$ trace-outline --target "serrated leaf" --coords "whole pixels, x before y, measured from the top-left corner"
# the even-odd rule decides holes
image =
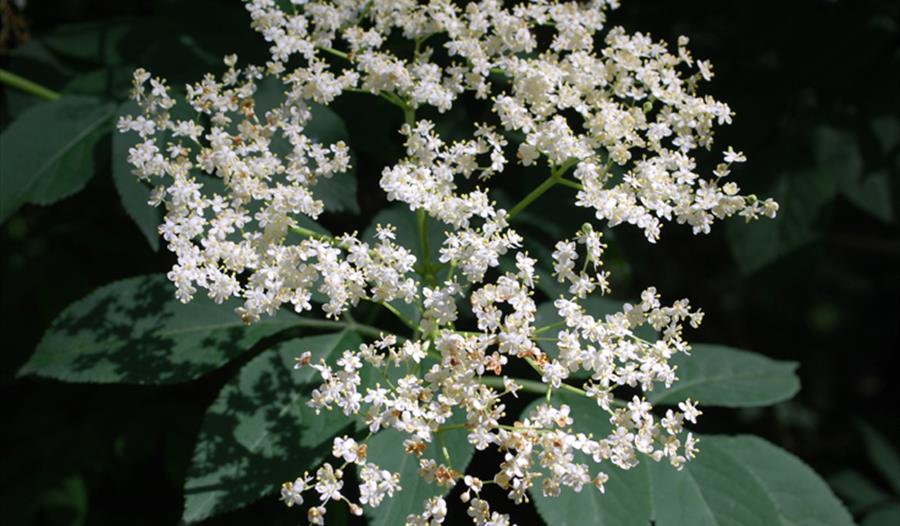
[[[792,398],[799,391],[800,383],[795,371],[798,363],[774,361],[758,353],[748,352],[720,345],[704,344],[694,344],[691,355],[677,354],[669,362],[678,366],[677,373],[679,380],[668,389],[658,388],[647,396],[655,404],[674,404],[690,398],[704,405],[727,407],[752,407],[769,405]]]
[[[66,308],[54,321],[41,340],[35,352],[19,372],[71,382],[125,383],[132,384],[166,384],[191,380],[217,368],[246,351],[261,339],[289,327],[301,325],[307,320],[285,311],[249,326],[245,325],[233,311],[239,304],[235,299],[218,305],[199,293],[189,304],[182,304],[175,299],[172,286],[163,275],[149,275],[117,281],[102,287]]]
[[[701,439],[701,456],[704,443],[710,443],[731,455],[743,465],[763,488],[777,509],[781,526],[852,526],[853,522],[851,516],[822,479],[808,466],[790,453],[758,437],[747,435],[730,437],[721,436],[715,437],[708,436]]]
[[[746,467],[717,445],[715,439],[709,437],[701,439],[702,448],[700,456],[686,464],[682,471],[677,471],[666,461],[658,463],[645,459],[649,467],[652,489],[654,514],[657,526],[770,526],[778,524],[779,518],[775,505],[760,485],[753,482],[753,477]]]
[[[345,416],[339,409],[318,414],[304,403],[312,389],[321,383],[317,371],[309,367],[293,370],[294,358],[309,350],[314,361],[322,359],[332,364],[343,350],[357,347],[361,342],[357,334],[342,332],[290,340],[264,352],[243,366],[236,376],[225,385],[206,413],[185,482],[184,522],[193,522],[247,505],[268,495],[275,499],[281,483],[294,479],[308,470],[312,470],[329,455],[332,437],[353,425],[353,418]]]
[[[872,464],[894,491],[900,496],[900,458],[895,450],[884,437],[868,424],[860,423],[859,427],[862,434],[866,452]]]
[[[435,436],[421,457],[405,453],[402,443],[409,435],[390,429],[379,432],[368,441],[368,454],[370,459],[383,469],[399,473],[402,490],[391,498],[386,498],[379,507],[365,510],[370,519],[369,526],[390,526],[404,524],[408,515],[422,513],[424,501],[431,497],[443,495],[448,492],[439,486],[426,483],[418,474],[420,458],[433,458],[440,464],[447,464],[440,450],[439,437]],[[474,447],[467,442],[467,430],[458,429],[444,432],[444,442],[451,458],[453,468],[463,474],[474,452]],[[448,423],[464,422],[462,418],[451,418]]]
[[[538,484],[530,490],[538,510],[549,526],[582,525],[587,517],[595,524],[647,526],[651,518],[657,526],[849,526],[853,524],[850,516],[822,479],[796,457],[755,436],[702,436],[699,444],[700,450],[696,458],[688,462],[682,471],[677,471],[665,461],[657,463],[645,456],[640,456],[641,464],[631,470],[623,471],[607,463],[597,466],[588,460],[588,464],[609,474],[605,495],[589,486],[578,493],[563,487],[560,497],[543,497]],[[551,401],[556,407],[564,403],[570,406],[576,432],[593,433],[595,439],[606,437],[611,428],[606,414],[592,400],[567,392],[555,392]],[[532,410],[541,401],[535,401],[525,412]]]
[[[81,190],[94,174],[94,149],[101,136],[108,132],[108,127],[114,108],[112,104],[88,97],[66,96],[55,101],[37,105],[25,112],[0,134],[0,222],[4,221],[25,203],[49,204]]]
[[[115,186],[120,197],[123,208],[147,240],[150,246],[156,252],[160,246],[158,228],[162,215],[160,209],[151,207],[148,203],[150,197],[151,189],[136,178],[128,161],[128,150],[139,143],[139,136],[135,133],[122,133],[114,130],[112,142],[112,175]],[[117,119],[123,116],[140,114],[140,108],[135,102],[127,102],[120,105],[117,111]]]

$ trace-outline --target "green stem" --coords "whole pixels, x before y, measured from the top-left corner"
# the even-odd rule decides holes
[[[317,46],[317,49],[335,56],[345,60],[350,60],[349,55],[346,53],[329,47],[321,46]]]
[[[309,229],[303,227],[297,226],[292,226],[291,229],[294,232],[302,236],[315,239],[330,240],[334,239],[330,236],[324,235]]]
[[[294,325],[302,327],[330,329],[352,330],[372,337],[377,338],[384,334],[388,333],[376,327],[355,322],[343,321],[320,320],[316,319],[300,318],[294,322]]]
[[[558,179],[558,184],[572,188],[578,190],[583,190],[584,188],[582,184],[563,178]]]
[[[522,391],[541,395],[545,394],[547,390],[547,385],[541,382],[519,378],[510,378],[516,383],[521,386]],[[505,389],[505,385],[502,377],[492,376],[488,376],[479,378],[480,383],[486,386],[501,389]]]
[[[551,188],[558,182],[558,178],[554,171],[554,173],[530,193],[526,196],[509,211],[508,218],[511,219],[520,213],[538,198]]]
[[[415,121],[415,109],[403,102],[403,108],[405,121],[411,128]]]
[[[563,177],[570,168],[579,162],[578,159],[572,158],[558,166],[551,166],[551,176],[536,188],[512,208],[509,213],[508,218],[511,219],[515,216],[520,213],[539,197],[558,183],[563,183]]]
[[[0,83],[8,85],[45,100],[50,101],[59,99],[61,95],[59,93],[17,75],[4,69],[0,69]]]
[[[449,425],[439,427],[435,432],[440,433],[447,431],[454,430],[467,429],[467,423],[457,423],[455,424],[447,424]]]
[[[424,208],[419,208],[416,212],[418,234],[420,243],[422,264],[421,268],[422,272],[422,276],[426,283],[433,284],[434,280],[434,274],[432,264],[430,257],[430,252],[427,222],[427,215]]]
[[[443,432],[438,431],[439,444],[447,464],[447,467],[452,469],[452,461],[444,440]]]
[[[401,314],[394,306],[387,302],[381,301],[383,302],[374,302],[381,305],[389,311],[401,321],[409,328],[414,331],[419,330],[416,324]]]
[[[558,322],[545,326],[536,329],[533,334],[538,335],[551,330],[555,328],[562,327],[566,325],[565,320]]]

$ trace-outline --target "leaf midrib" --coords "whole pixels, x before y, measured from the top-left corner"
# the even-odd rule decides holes
[[[740,373],[732,375],[721,375],[709,376],[698,379],[679,382],[668,389],[658,398],[652,400],[657,403],[666,400],[670,397],[689,388],[709,383],[715,383],[733,380],[751,380],[756,378],[765,377],[773,373],[772,369],[765,371],[760,371],[752,373]],[[793,374],[793,370],[790,370],[791,374]]]
[[[23,201],[34,184],[41,178],[42,174],[46,171],[61,158],[65,155],[79,142],[87,136],[94,132],[102,123],[111,117],[113,111],[109,111],[110,105],[107,104],[99,107],[109,110],[104,112],[99,119],[93,122],[69,141],[53,155],[52,155],[35,171],[34,176],[28,180],[17,197],[18,201]]]

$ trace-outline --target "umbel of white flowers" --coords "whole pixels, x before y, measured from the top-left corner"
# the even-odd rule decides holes
[[[641,302],[600,319],[587,314],[581,303],[588,295],[609,293],[601,233],[588,224],[571,239],[556,242],[551,261],[556,279],[568,285],[568,294],[554,301],[562,322],[552,327],[535,327],[535,260],[520,249],[523,241],[509,220],[554,184],[575,188],[574,205],[589,208],[609,225],[633,224],[655,243],[665,221],[689,224],[695,233],[707,233],[715,220],[738,214],[748,219],[776,215],[777,203],[744,194],[726,177],[745,156],[729,147],[709,177],[700,176],[693,152],[712,147],[715,126],[731,123],[730,107],[697,90],[712,77],[711,64],[693,59],[682,36],[674,52],[648,36],[615,27],[598,38],[615,0],[524,2],[509,8],[494,0],[458,4],[447,1],[293,1],[296,9],[288,13],[271,0],[245,1],[254,27],[271,46],[266,65],[237,67],[237,56],[226,56],[227,71],[220,80],[210,74],[186,89],[186,102],[198,118],[177,120],[167,84],[143,70],[135,71],[133,96],[143,113],[119,120],[119,130],[136,132],[142,140],[128,152],[135,176],[154,186],[150,205],[166,207],[161,233],[177,260],[169,275],[180,301],[188,302],[201,288],[217,303],[236,296],[243,301],[238,313],[249,324],[289,303],[298,312],[311,310],[314,289],[328,299],[321,307],[327,317],[337,317],[363,300],[383,304],[401,301],[419,306],[422,318],[411,340],[389,334],[345,352],[334,367],[301,355],[297,365],[315,367],[323,379],[308,403],[318,410],[338,410],[362,417],[372,434],[389,427],[405,434],[404,452],[420,456],[437,432],[463,431],[476,449],[498,448],[504,458],[492,480],[463,476],[450,464],[422,458],[419,463],[424,482],[450,488],[462,478],[469,515],[476,525],[499,526],[510,522],[480,497],[483,484],[497,484],[518,504],[538,481],[545,496],[590,485],[603,491],[608,469],[630,469],[643,457],[680,467],[696,454],[697,439],[682,427],[701,413],[689,399],[658,419],[645,397],[616,401],[613,390],[624,385],[645,392],[677,380],[670,358],[691,348],[681,337],[684,322],[696,327],[703,317],[683,299],[663,306],[654,287],[643,291]],[[439,261],[449,270],[438,280],[435,266],[397,243],[392,225],[378,226],[375,242],[365,243],[353,232],[330,238],[299,227],[298,217],[317,218],[324,210],[316,194],[316,181],[349,169],[350,157],[346,143],[322,144],[304,134],[311,119],[310,100],[326,106],[344,92],[363,92],[382,97],[404,110],[405,157],[383,171],[380,183],[389,200],[401,201],[418,214],[420,228],[429,217],[445,226]],[[380,468],[367,454],[367,444],[346,436],[334,439],[333,454],[343,465],[328,464],[283,485],[282,498],[289,505],[301,504],[310,489],[318,499],[307,511],[310,524],[324,524],[325,503],[343,499],[356,515],[401,491],[399,475]],[[569,406],[545,403],[513,425],[503,425],[504,397],[517,395],[524,385],[502,374],[510,360],[524,360],[538,372],[549,391],[561,389],[590,398],[608,415],[613,431],[603,438],[574,431]],[[466,93],[491,103],[497,122],[476,123],[471,139],[448,143],[436,135],[433,122],[415,119],[416,108],[429,105],[444,113]],[[505,170],[509,150],[523,166],[546,161],[550,178],[511,210],[498,209],[487,188]],[[406,374],[388,385],[363,385],[362,368],[414,370],[427,357],[432,365],[421,374]],[[442,524],[448,510],[444,499],[437,497],[424,501],[422,513],[406,518],[409,525]],[[258,111],[254,97],[262,80],[280,84],[284,101],[266,112]],[[457,331],[457,301],[467,297],[477,321],[476,331]],[[353,503],[342,493],[345,467],[357,465],[361,498]],[[404,36],[414,49],[404,58],[383,46],[388,34]],[[516,269],[486,282],[487,272],[512,250]],[[538,333],[554,338],[560,352],[554,357],[536,347]],[[645,324],[660,332],[658,341],[644,341],[634,331]],[[537,29],[551,33],[550,46],[538,49]],[[477,189],[463,193],[456,183],[475,177]],[[219,191],[205,187],[199,174],[216,179]],[[464,425],[447,423],[454,411],[464,414]],[[498,128],[525,138],[513,145]],[[590,378],[579,387],[565,381],[574,376]],[[290,145],[286,152],[272,147],[276,138]],[[429,42],[442,42],[440,62]],[[296,243],[286,243],[292,230],[304,238]],[[575,460],[583,452],[594,465]]]

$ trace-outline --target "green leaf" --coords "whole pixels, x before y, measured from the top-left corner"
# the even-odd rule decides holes
[[[889,500],[891,497],[857,471],[846,469],[829,478],[828,482],[837,495],[841,497],[848,505],[851,511],[855,513],[862,510],[868,509],[879,503]]]
[[[782,176],[770,194],[780,205],[779,214],[775,219],[761,219],[750,223],[734,220],[726,224],[726,232],[731,251],[739,269],[745,275],[752,274],[780,258],[818,239],[820,234],[813,224],[819,214],[821,208],[833,199],[832,183],[826,179],[826,174],[815,169],[811,169]]]
[[[776,506],[762,486],[754,481],[752,473],[726,450],[719,446],[714,437],[706,437],[701,440],[701,451],[695,460],[687,462],[683,470],[677,471],[666,461],[658,463],[648,459],[644,461],[649,467],[652,488],[654,513],[657,526],[769,526],[780,524]]]
[[[698,401],[703,405],[726,407],[745,407],[766,406],[792,398],[799,391],[800,383],[795,373],[798,363],[775,361],[757,353],[743,351],[721,345],[703,344],[694,344],[691,355],[677,354],[670,362],[676,365],[679,379],[668,389],[659,389],[650,393],[648,397],[653,404],[674,404],[689,398]]]
[[[112,144],[112,175],[115,186],[119,194],[123,207],[145,237],[151,247],[156,252],[159,248],[159,236],[157,228],[161,221],[162,214],[159,208],[151,207],[148,203],[150,197],[151,189],[146,185],[142,183],[133,175],[131,166],[128,162],[128,150],[139,142],[139,136],[134,133],[121,133],[114,130]],[[128,115],[136,115],[140,113],[140,107],[135,102],[126,102],[119,106],[117,113],[117,118]]]
[[[586,486],[579,493],[563,487],[558,497],[544,497],[539,482],[529,491],[540,515],[548,526],[582,526],[588,523],[598,526],[646,526],[652,518],[650,486],[646,467],[644,462],[632,470],[624,471],[609,464],[590,470],[594,474],[602,470],[611,477],[605,485],[605,494],[590,485]],[[589,433],[598,438],[608,435],[612,429],[606,414],[593,400],[567,392],[555,392],[553,398],[554,405],[568,404],[575,419],[574,429],[578,432]],[[575,461],[594,466],[593,461],[583,453],[577,453]],[[534,400],[522,414],[526,415],[535,409],[544,399]]]
[[[851,526],[853,522],[851,516],[822,479],[808,466],[793,455],[758,437],[746,435],[732,437],[718,436],[708,436],[701,439],[699,460],[703,454],[703,448],[710,445],[728,453],[741,463],[752,475],[754,480],[761,485],[777,509],[780,520],[778,524],[786,526]]]
[[[0,134],[0,222],[4,221],[26,202],[45,205],[66,197],[82,189],[94,173],[95,148],[101,136],[108,133],[110,119],[114,110],[114,105],[93,98],[72,96],[35,106],[24,113]]]
[[[725,227],[731,250],[741,272],[745,274],[750,274],[786,255],[819,239],[822,235],[816,224],[822,209],[833,201],[841,189],[857,185],[862,169],[862,157],[854,134],[822,125],[813,132],[812,159],[807,167],[783,174],[770,194],[780,205],[778,217],[773,220],[761,219],[750,224],[739,221],[732,221]]]
[[[860,180],[846,186],[842,191],[849,201],[864,211],[886,222],[890,222],[893,217],[893,207],[891,199],[892,192],[891,187],[891,178],[887,171],[879,171],[864,177]]]
[[[349,212],[357,215],[360,211],[357,199],[357,181],[355,168],[356,160],[351,151],[351,167],[348,172],[336,174],[329,178],[319,178],[313,190],[315,196],[324,202],[326,210],[332,212]],[[314,103],[310,103],[312,118],[305,130],[306,134],[324,145],[330,145],[342,140],[350,147],[349,134],[343,121],[339,115],[327,107]]]
[[[64,95],[84,95],[118,99],[123,100],[128,98],[132,83],[134,66],[112,66],[93,70],[77,75],[64,85],[61,91]]]
[[[869,458],[873,465],[896,493],[900,496],[900,458],[895,450],[882,435],[869,425],[861,422],[859,426],[863,439],[866,451]]]
[[[434,458],[436,462],[446,464],[440,449],[439,439],[436,435],[421,457],[405,453],[402,443],[409,436],[391,428],[377,433],[368,441],[368,458],[382,468],[400,474],[402,490],[391,498],[386,498],[379,507],[365,510],[370,518],[369,526],[391,526],[404,524],[408,515],[423,512],[423,503],[427,498],[447,494],[445,490],[439,486],[426,483],[418,474],[419,460],[423,458]],[[452,468],[464,473],[474,451],[474,447],[467,442],[467,430],[459,429],[444,432],[445,444],[453,463]],[[458,416],[450,419],[447,423],[457,423],[465,421]]]
[[[866,516],[861,523],[861,526],[895,526],[900,523],[900,504],[896,503],[892,503],[880,508],[879,508],[868,514]]]
[[[55,90],[63,85],[77,73],[69,65],[65,64],[39,40],[30,40],[17,46],[11,51],[6,69],[11,71],[38,84]],[[10,118],[17,119],[28,109],[46,102],[30,93],[16,89],[4,89],[4,95],[6,110]]]
[[[51,486],[38,496],[43,515],[50,518],[50,524],[68,524],[74,526],[85,524],[89,509],[89,493],[83,477],[76,475],[71,475]]]
[[[122,64],[124,59],[121,48],[137,48],[141,46],[128,38],[133,30],[134,21],[126,19],[112,20],[106,20],[64,25],[56,27],[50,32],[41,37],[40,41],[55,53],[63,57],[89,63],[107,65]],[[147,37],[151,35],[141,35]]]
[[[700,439],[700,453],[679,472],[665,462],[657,463],[643,455],[637,468],[625,472],[607,463],[591,471],[605,471],[609,476],[604,495],[590,486],[579,493],[563,488],[560,497],[544,497],[537,485],[530,492],[541,515],[549,526],[580,525],[590,516],[592,524],[633,526],[646,526],[652,519],[657,526],[852,526],[851,517],[821,478],[795,457],[758,437],[748,436],[705,436]],[[554,405],[566,404],[570,406],[576,432],[593,433],[595,438],[606,437],[611,428],[606,414],[592,400],[567,392],[557,392],[552,396]],[[530,411],[540,402],[536,400],[526,411]]]
[[[217,368],[249,349],[261,339],[293,326],[301,325],[305,320],[289,312],[282,312],[249,326],[244,325],[234,311],[239,304],[236,299],[217,305],[200,292],[189,304],[182,304],[175,299],[173,288],[164,275],[151,275],[121,280],[102,287],[66,308],[56,319],[44,335],[32,357],[19,371],[20,375],[29,374],[73,382],[148,384],[166,384],[191,380]]]
[[[286,341],[249,361],[222,389],[205,416],[186,478],[183,521],[193,522],[244,506],[266,496],[276,498],[281,483],[303,475],[304,471],[312,470],[330,454],[332,437],[353,425],[353,418],[345,416],[340,410],[324,411],[320,414],[305,404],[310,392],[321,383],[317,371],[309,367],[293,370],[294,358],[309,350],[315,362],[322,358],[333,365],[343,350],[356,347],[362,342],[355,333],[346,331]]]

